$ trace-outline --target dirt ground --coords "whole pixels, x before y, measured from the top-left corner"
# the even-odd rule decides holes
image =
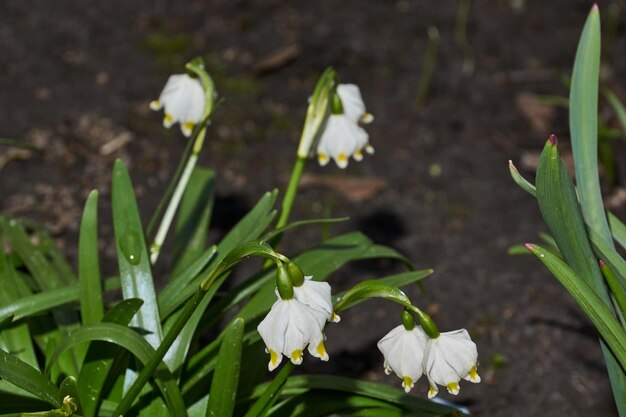
[[[332,228],[333,233],[356,229],[407,254],[420,267],[436,269],[423,296],[414,288],[408,293],[430,312],[443,330],[468,327],[479,347],[483,384],[463,383],[459,397],[441,396],[471,407],[473,415],[518,417],[553,415],[584,416],[616,415],[608,379],[594,330],[575,303],[534,258],[507,256],[508,246],[537,239],[537,233],[545,230],[534,199],[515,186],[508,174],[507,161],[511,158],[530,179],[537,154],[549,133],[557,133],[566,150],[568,138],[566,110],[543,102],[539,95],[568,95],[563,78],[570,73],[578,38],[591,1],[472,0],[465,43],[455,40],[458,1],[380,0],[354,1],[324,0],[305,2],[269,0],[164,1],[72,1],[2,0],[0,12],[0,137],[24,139],[38,145],[39,152],[0,147],[0,211],[45,223],[71,258],[75,257],[79,219],[85,197],[92,187],[101,190],[102,243],[105,272],[115,273],[115,254],[109,213],[110,174],[115,157],[128,163],[145,220],[154,208],[185,146],[179,131],[162,129],[159,115],[148,111],[148,102],[157,97],[168,75],[195,55],[203,56],[215,77],[220,96],[226,99],[216,113],[201,162],[219,173],[213,236],[225,231],[265,191],[287,183],[308,98],[317,76],[330,64],[338,71],[341,81],[358,83],[375,122],[367,128],[377,153],[343,171],[333,166],[321,168],[312,160],[295,207],[293,219],[348,215],[351,221]],[[384,303],[347,312],[340,326],[331,328],[327,344],[332,361],[319,365],[309,360],[307,372],[328,372],[383,381],[382,358],[374,343],[398,321],[400,311]],[[626,35],[624,28],[626,4],[599,1],[605,32],[603,79],[626,101]],[[387,261],[347,267],[329,279],[334,288],[343,289],[360,280],[398,271],[402,268]],[[440,41],[427,103],[416,105],[429,25],[438,28]],[[310,227],[287,237],[289,251],[310,247],[320,238],[320,228]],[[618,126],[604,103],[602,114],[610,126]],[[619,192],[608,190],[618,212],[622,201]],[[414,395],[426,396],[426,382],[420,381]],[[625,147],[616,141],[617,152]]]

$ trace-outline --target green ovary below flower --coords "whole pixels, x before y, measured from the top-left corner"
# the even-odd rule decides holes
[[[430,383],[428,397],[432,399],[438,392],[437,384],[447,387],[448,392],[454,395],[458,394],[460,380],[464,379],[478,384],[481,379],[477,372],[477,360],[478,356],[476,344],[472,341],[465,328],[454,331],[442,333],[436,338],[428,340],[424,354],[423,363],[424,371]]]
[[[376,344],[384,357],[384,361],[385,373],[390,374],[392,370],[396,375],[402,379],[402,385],[405,391],[408,393],[423,373],[422,361],[426,345],[428,341],[428,337],[420,326],[416,326],[411,330],[407,330],[403,324],[393,329]]]
[[[328,317],[325,313],[310,307],[295,299],[284,300],[279,297],[272,307],[270,311],[257,328],[265,344],[270,357],[268,368],[271,372],[281,363],[283,355],[289,357],[293,363],[297,365],[302,363],[304,350],[308,345],[308,350],[311,355],[325,361],[329,360],[324,345],[324,338],[323,329]]]
[[[186,74],[177,74],[170,76],[158,99],[150,103],[150,108],[155,111],[164,108],[165,112],[163,123],[164,127],[169,128],[179,121],[182,133],[187,137],[191,135],[196,124],[200,122],[204,116],[205,106],[205,94],[201,83],[197,78],[193,78]]]

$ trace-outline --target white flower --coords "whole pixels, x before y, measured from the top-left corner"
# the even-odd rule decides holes
[[[153,110],[159,110],[164,107],[165,111],[163,124],[167,129],[177,122],[179,122],[184,135],[188,137],[191,135],[196,124],[200,122],[204,116],[205,106],[205,94],[202,85],[198,79],[193,78],[186,74],[177,74],[169,77],[167,82],[160,95],[159,99],[151,102],[149,107]]]
[[[411,330],[407,330],[404,325],[399,325],[391,331],[379,341],[377,345],[384,357],[384,362],[385,372],[388,374],[392,371],[403,380],[402,385],[407,393],[408,393],[423,373],[423,368],[422,361],[428,337],[420,326],[416,326]]]
[[[329,359],[325,349],[323,329],[327,318],[325,313],[312,308],[295,299],[284,300],[279,297],[272,307],[270,311],[257,328],[267,348],[270,358],[268,368],[271,372],[280,364],[283,355],[288,356],[295,365],[303,362],[303,351],[308,344],[308,350],[311,355],[325,361]]]
[[[366,108],[361,95],[359,87],[354,84],[339,84],[336,89],[338,95],[342,102],[344,113],[355,122],[371,123],[374,118],[371,114],[366,112]]]
[[[293,286],[294,294],[294,298],[307,306],[324,314],[327,320],[336,323],[340,321],[340,317],[333,312],[333,307],[331,297],[331,286],[326,282],[313,281],[311,276],[304,276],[305,279],[302,285],[297,287]]]
[[[373,116],[367,112],[358,86],[354,84],[339,84],[336,89],[336,93],[341,102],[342,113],[334,113],[329,116],[323,129],[317,146],[318,162],[324,167],[332,158],[341,169],[347,167],[350,155],[357,161],[361,161],[363,157],[363,150],[370,154],[374,154],[374,149],[369,143],[369,134],[359,126],[358,122],[369,123],[373,120]]]
[[[459,382],[462,378],[475,383],[480,382],[480,377],[477,372],[477,348],[465,329],[442,333],[436,338],[429,339],[424,354],[423,365],[425,373],[430,383],[430,388],[428,394],[429,399],[438,394],[437,384],[447,387],[449,393],[456,395],[459,391]]]
[[[338,167],[342,168],[346,168],[348,164],[348,157],[353,156],[355,160],[359,161],[363,158],[362,149],[367,147],[369,137],[367,132],[345,114],[331,114],[326,123],[317,147],[318,161],[321,166],[325,166],[330,160],[330,158],[334,159]]]

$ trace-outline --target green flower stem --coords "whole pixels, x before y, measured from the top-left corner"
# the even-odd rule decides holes
[[[201,128],[195,140],[192,152],[187,162],[174,192],[165,212],[156,234],[153,242],[150,247],[150,260],[153,265],[156,263],[162,246],[170,227],[192,173],[197,163],[198,157],[203,145],[207,127],[205,123]]]
[[[298,156],[294,165],[282,205],[280,217],[276,225],[276,228],[284,227],[287,223],[297,192],[299,184],[306,162],[306,157]]]

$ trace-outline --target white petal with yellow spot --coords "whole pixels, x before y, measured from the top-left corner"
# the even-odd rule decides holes
[[[323,166],[327,164],[332,157],[339,168],[346,168],[348,164],[348,159],[352,156],[359,161],[362,157],[361,150],[367,146],[369,136],[366,131],[353,121],[345,114],[331,114],[327,121],[319,141],[317,149],[319,163]]]
[[[158,99],[150,103],[150,108],[154,110],[159,110],[164,107],[165,112],[163,122],[164,127],[168,128],[178,122],[184,135],[188,137],[192,134],[195,125],[201,121],[204,115],[205,107],[205,99],[203,87],[198,79],[193,78],[186,74],[178,74],[170,76]]]
[[[392,370],[402,381],[402,385],[406,392],[408,393],[423,373],[422,361],[428,338],[420,326],[416,326],[411,330],[407,330],[404,325],[400,325],[392,330],[378,342],[377,346],[384,356],[384,363],[385,371],[388,375]]]
[[[476,344],[471,339],[465,328],[456,331],[441,333],[437,338],[429,339],[424,355],[424,371],[430,383],[428,397],[431,398],[438,394],[438,385],[445,386],[450,394],[457,395],[460,389],[459,383],[462,378],[475,383],[480,382],[480,377],[477,372],[477,362],[478,356]]]
[[[326,320],[325,314],[306,305],[295,299],[283,300],[279,298],[274,304],[270,311],[257,328],[265,344],[270,357],[268,368],[271,372],[281,363],[283,355],[289,357],[294,364],[302,363],[304,349],[308,346],[311,354],[324,360],[329,359],[323,344],[324,337],[323,332],[323,324]]]

